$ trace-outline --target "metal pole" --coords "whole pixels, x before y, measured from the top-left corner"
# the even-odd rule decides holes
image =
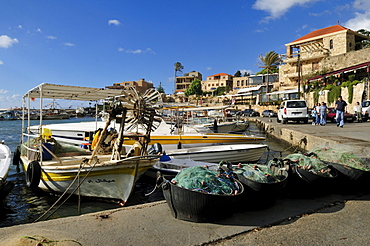
[[[300,50],[298,50],[298,99],[300,99],[300,85],[301,75],[301,71],[300,56]]]

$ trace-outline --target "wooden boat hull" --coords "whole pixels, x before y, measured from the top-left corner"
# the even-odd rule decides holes
[[[42,173],[38,187],[45,191],[63,193],[71,186],[67,193],[72,193],[77,187],[79,182],[83,180],[86,175],[88,175],[79,188],[73,193],[79,195],[89,197],[109,199],[119,200],[125,203],[130,195],[136,181],[142,174],[156,163],[159,159],[148,159],[140,158],[140,159],[124,161],[116,164],[101,160],[101,164],[97,164],[89,174],[90,167],[82,168],[79,174],[79,164],[82,159],[81,159],[68,163],[63,166],[57,164],[47,165],[51,162],[46,161],[41,164]],[[31,162],[26,157],[22,156],[23,168],[27,177],[28,164]],[[76,176],[77,180],[73,183]]]
[[[218,163],[221,161],[227,161],[235,163],[255,162],[259,160],[265,151],[268,145],[256,144],[239,144],[237,145],[219,145],[204,147],[183,149],[168,151],[168,155],[174,158],[181,159],[191,159],[197,161],[209,162],[214,163]]]

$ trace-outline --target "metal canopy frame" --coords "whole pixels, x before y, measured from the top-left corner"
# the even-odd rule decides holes
[[[42,83],[27,92],[23,97],[36,98],[62,99],[68,100],[95,101],[105,99],[111,97],[122,95],[122,91],[120,90],[99,88],[85,87],[77,86],[61,85],[46,83]]]

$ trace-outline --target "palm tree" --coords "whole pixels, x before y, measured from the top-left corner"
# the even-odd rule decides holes
[[[264,69],[259,73],[263,73],[267,74],[267,80],[266,93],[270,92],[269,91],[269,73],[272,71],[276,71],[282,60],[279,54],[274,51],[269,51],[264,56],[261,54],[259,55],[258,60],[258,67]]]
[[[175,74],[174,79],[174,93],[176,90],[176,80],[177,74],[178,72],[182,72],[182,69],[184,69],[184,65],[183,67],[182,64],[180,62],[176,62],[174,65],[174,69],[175,73],[174,76]]]

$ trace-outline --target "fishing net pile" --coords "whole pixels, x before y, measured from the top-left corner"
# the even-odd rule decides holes
[[[283,178],[280,176],[275,174],[273,170],[267,165],[263,165],[243,164],[237,164],[239,165],[232,170],[237,174],[241,175],[246,178],[257,182],[264,183],[275,183],[281,181],[280,178]]]
[[[175,184],[180,187],[195,191],[206,193],[215,194],[229,195],[236,194],[240,192],[240,188],[236,182],[228,175],[220,173],[216,171],[210,170],[206,167],[199,166],[195,166],[183,170],[179,173],[176,176],[171,182]]]
[[[344,165],[347,165],[354,168],[366,171],[370,171],[370,163],[367,163],[363,161],[358,157],[352,153],[347,151],[334,148],[316,148],[311,152],[313,153],[320,159],[329,162],[336,163]]]
[[[333,177],[331,173],[330,174],[331,169],[321,160],[314,155],[310,156],[298,153],[294,153],[296,154],[291,154],[286,157],[286,159],[288,159],[294,163],[297,167],[302,169],[324,177]]]

